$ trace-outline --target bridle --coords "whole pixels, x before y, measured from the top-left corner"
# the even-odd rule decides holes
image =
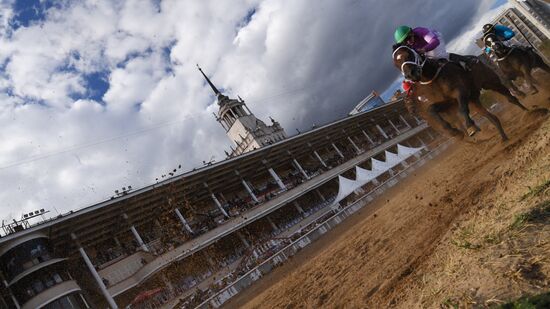
[[[507,47],[506,46],[502,44],[502,42],[499,42],[497,38],[494,35],[490,34],[486,34],[483,39],[485,46],[489,47],[495,54],[497,57],[496,61],[499,62],[505,60],[511,53],[516,47],[512,46],[513,47],[508,47],[507,46],[508,50],[507,53],[506,51],[504,56],[500,56],[497,54],[497,50],[493,47],[498,43],[500,43],[500,46],[505,47]]]
[[[428,58],[425,56],[423,61],[422,58],[414,49],[404,45],[395,49],[392,54],[392,58],[395,59],[395,53],[401,49],[406,49],[414,55],[414,61],[406,61],[402,63],[400,69],[403,76],[405,76],[404,70],[404,66],[408,64],[409,65],[414,65],[420,67],[420,75],[422,75],[423,68]],[[442,65],[439,65],[437,70],[433,78],[428,81],[419,81],[420,84],[425,85],[431,84],[435,80],[436,80],[442,69],[447,63],[447,62]],[[416,83],[416,82],[405,79],[410,82]]]
[[[407,46],[403,45],[395,49],[392,54],[392,58],[395,59],[395,55],[399,50],[404,49],[405,49],[412,53],[414,57],[414,61],[406,61],[402,63],[400,69],[402,74],[404,75],[404,66],[407,64],[418,66],[422,67],[425,61],[421,63],[421,58],[419,54],[413,49]]]

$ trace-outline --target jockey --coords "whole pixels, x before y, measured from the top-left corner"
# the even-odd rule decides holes
[[[448,54],[445,47],[445,44],[438,32],[422,27],[412,28],[408,26],[400,26],[395,30],[394,36],[396,43],[403,43],[412,48],[419,53],[424,54],[430,58],[448,58]]]
[[[515,32],[511,29],[503,25],[485,24],[483,27],[483,38],[490,34],[494,34],[501,41],[507,41],[514,37],[515,36]],[[484,51],[489,54],[492,50],[488,47],[485,47]]]
[[[496,35],[499,40],[503,41],[507,41],[514,37],[515,36],[515,32],[511,29],[503,25],[499,25],[499,24],[495,25],[491,24],[485,24],[483,27],[483,35],[485,36],[492,33]]]
[[[446,49],[444,40],[439,32],[422,27],[412,28],[408,26],[400,26],[395,30],[394,37],[396,43],[402,43],[406,45],[429,58],[438,59],[445,59],[459,63],[465,70],[470,70],[470,66],[471,62],[476,61],[477,58],[470,56],[464,56],[452,53],[448,53]]]

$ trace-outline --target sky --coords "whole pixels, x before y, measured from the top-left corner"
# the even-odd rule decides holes
[[[255,115],[268,123],[269,115],[279,121],[289,134],[343,117],[364,97],[374,90],[390,93],[398,84],[398,71],[391,65],[391,48],[394,28],[402,24],[435,28],[444,35],[450,51],[462,53],[479,53],[473,42],[482,25],[504,7],[504,0],[419,1],[403,0],[164,0],[92,0],[86,1],[44,0],[0,1],[0,219],[19,219],[23,213],[43,208],[55,215],[87,206],[109,198],[115,190],[130,186],[137,188],[154,183],[155,179],[181,165],[178,174],[203,165],[202,161],[222,161],[231,143],[212,114],[218,112],[215,98],[195,66],[199,64],[217,86],[231,97],[241,96]]]

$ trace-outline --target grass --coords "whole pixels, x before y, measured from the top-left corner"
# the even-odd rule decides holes
[[[460,248],[472,250],[475,250],[481,248],[482,246],[478,244],[475,244],[465,240],[459,241],[453,241],[455,240],[451,241],[452,244]]]
[[[518,299],[508,303],[501,305],[496,308],[503,309],[535,309],[550,308],[550,292],[545,293],[534,296],[528,297],[522,297]]]
[[[459,304],[457,302],[450,298],[447,298],[441,305],[442,308],[450,308],[457,309],[459,308]]]
[[[510,229],[514,230],[518,230],[522,228],[525,224],[527,221],[528,217],[528,213],[522,213],[515,216],[513,221],[511,225],[510,224]]]
[[[497,232],[486,235],[484,238],[484,241],[488,244],[494,245],[498,244],[502,242],[502,235],[499,233]]]
[[[478,244],[473,243],[466,239],[468,238],[474,234],[472,227],[466,227],[458,231],[458,235],[457,240],[453,239],[451,241],[452,244],[460,248],[473,250],[481,248],[482,246]]]
[[[510,229],[515,230],[520,229],[527,223],[542,223],[546,222],[550,217],[550,200],[546,200],[538,204],[534,208],[527,212],[519,214],[515,216],[514,220],[510,226]]]
[[[520,198],[520,201],[522,201],[530,197],[537,196],[546,191],[547,188],[550,188],[550,179],[549,179],[538,185],[532,188],[528,186],[529,190],[529,191]]]

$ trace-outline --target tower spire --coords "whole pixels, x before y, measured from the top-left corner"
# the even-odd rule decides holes
[[[202,73],[202,74],[212,89],[216,95],[217,96],[221,94],[220,92],[210,80],[202,70],[198,64],[197,65],[198,70]]]

